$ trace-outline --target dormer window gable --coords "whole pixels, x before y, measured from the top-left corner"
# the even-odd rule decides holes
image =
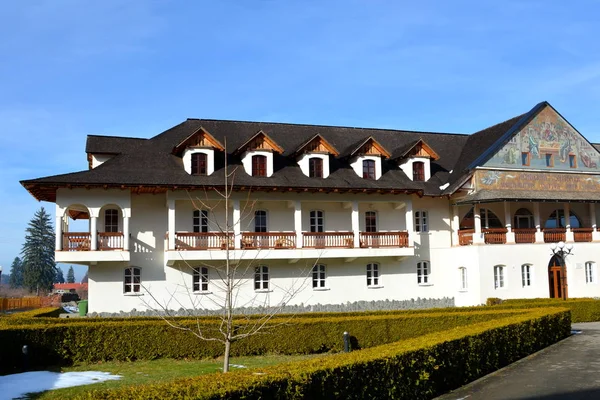
[[[339,153],[335,147],[328,142],[319,134],[317,134],[297,148],[294,154],[301,171],[307,176],[313,178],[326,178],[330,175],[329,156],[332,155],[335,157],[339,156]]]
[[[224,151],[224,146],[205,129],[201,127],[190,135],[176,146],[171,153],[182,157],[185,171],[189,174],[204,176],[211,175],[214,171],[215,167],[214,163],[215,151]]]
[[[269,177],[273,175],[274,153],[282,154],[284,151],[274,140],[261,130],[234,151],[233,155],[241,155],[241,159],[244,169],[248,175],[260,177]]]
[[[373,137],[369,137],[361,142],[350,154],[350,160],[351,166],[357,175],[365,179],[378,180],[382,174],[382,159],[391,157],[391,154],[378,142]]]
[[[428,181],[431,176],[431,160],[439,160],[439,155],[422,139],[419,140],[400,151],[399,155],[395,158],[398,162],[399,166],[408,177],[413,181]]]

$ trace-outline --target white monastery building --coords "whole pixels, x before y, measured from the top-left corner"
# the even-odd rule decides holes
[[[149,139],[88,135],[86,148],[89,170],[23,181],[22,185],[38,200],[56,203],[56,262],[89,265],[89,308],[91,312],[113,312],[144,309],[160,303],[171,309],[195,307],[218,308],[223,305],[223,276],[227,259],[236,272],[236,306],[275,306],[279,304],[339,304],[362,301],[452,298],[457,306],[482,304],[487,298],[588,297],[600,296],[597,267],[600,258],[600,234],[597,229],[600,194],[600,153],[546,101],[526,113],[472,134],[454,134],[273,123],[189,119]],[[87,220],[85,231],[69,229],[75,219]]]

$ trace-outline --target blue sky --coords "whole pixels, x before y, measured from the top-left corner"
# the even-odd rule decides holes
[[[597,1],[560,2],[556,1],[366,1],[259,0],[217,1],[129,1],[32,0],[3,3],[0,18],[0,206],[5,212],[0,238],[0,265],[7,268],[21,250],[26,224],[40,205],[54,214],[54,204],[36,202],[19,184],[20,180],[86,169],[85,141],[87,133],[150,137],[190,117],[291,122],[470,133],[526,111],[541,100],[548,100],[591,142],[600,142],[600,24],[596,23],[600,5]]]

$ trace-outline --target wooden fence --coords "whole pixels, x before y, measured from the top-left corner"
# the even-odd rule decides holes
[[[41,297],[25,297],[23,298],[0,298],[0,312],[19,309],[30,308],[37,308],[41,307]]]

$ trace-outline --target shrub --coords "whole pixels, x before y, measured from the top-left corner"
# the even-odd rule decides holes
[[[558,306],[566,308],[571,311],[571,317],[573,322],[587,322],[600,321],[600,300],[588,298],[575,298],[566,300],[558,299],[518,299],[504,300],[501,305],[494,308],[499,309],[509,309],[547,307],[554,307]]]

